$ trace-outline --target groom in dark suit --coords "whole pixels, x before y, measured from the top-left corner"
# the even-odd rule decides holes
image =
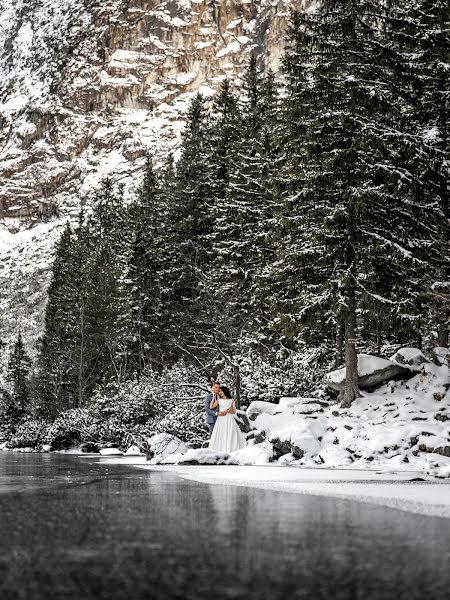
[[[220,387],[219,382],[214,382],[212,386],[211,392],[206,395],[205,400],[205,411],[210,434],[212,434],[219,410],[219,408],[211,409],[210,404],[213,399],[218,399],[218,395]]]

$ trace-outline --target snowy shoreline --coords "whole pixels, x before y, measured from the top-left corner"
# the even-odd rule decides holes
[[[440,481],[430,477],[425,479],[422,473],[412,471],[401,473],[396,472],[388,473],[366,470],[287,467],[281,467],[276,465],[256,466],[179,466],[166,465],[162,466],[135,463],[134,466],[151,471],[165,471],[175,473],[182,478],[213,485],[230,485],[256,488],[265,490],[330,497],[378,505],[426,516],[450,518],[450,482]],[[419,477],[425,481],[410,481]]]

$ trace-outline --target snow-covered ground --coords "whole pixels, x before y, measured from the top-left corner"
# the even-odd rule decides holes
[[[410,471],[442,478],[450,478],[450,406],[448,394],[449,372],[447,361],[448,350],[435,348],[434,357],[436,364],[423,357],[425,361],[416,367],[411,378],[398,381],[389,381],[372,392],[364,391],[349,409],[343,409],[336,403],[329,404],[323,396],[303,398],[281,398],[278,404],[263,402],[253,402],[246,411],[252,428],[247,435],[248,446],[230,454],[211,452],[205,449],[184,448],[173,453],[154,451],[153,464],[192,464],[261,465],[276,462],[282,466],[347,468],[403,472]]]

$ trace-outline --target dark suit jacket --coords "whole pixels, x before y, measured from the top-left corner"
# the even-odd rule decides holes
[[[213,393],[209,393],[205,398],[205,411],[207,418],[207,423],[211,424],[215,424],[216,420],[217,419],[216,414],[219,410],[219,406],[214,409],[210,409],[210,404],[213,397]]]

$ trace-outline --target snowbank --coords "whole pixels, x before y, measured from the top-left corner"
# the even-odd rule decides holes
[[[188,448],[184,442],[175,436],[167,433],[161,433],[155,435],[148,439],[148,443],[151,451],[157,456],[163,458],[175,454],[185,454],[188,450]]]
[[[279,464],[311,468],[320,466],[329,468],[350,467],[366,470],[371,469],[410,471],[445,478],[450,476],[450,396],[447,391],[448,366],[421,361],[421,371],[408,380],[390,381],[372,393],[366,392],[348,409],[341,409],[338,404],[327,405],[323,399],[298,397],[281,399],[278,405],[261,402],[253,402],[248,409],[252,430],[248,436],[248,445],[242,450],[226,455],[205,450],[189,450],[182,441],[167,434],[161,434],[150,439],[149,443],[156,456],[152,462],[163,464],[214,464],[265,465],[272,462]],[[369,373],[390,361],[361,360],[361,373]],[[420,355],[410,349],[409,358],[420,360]]]

